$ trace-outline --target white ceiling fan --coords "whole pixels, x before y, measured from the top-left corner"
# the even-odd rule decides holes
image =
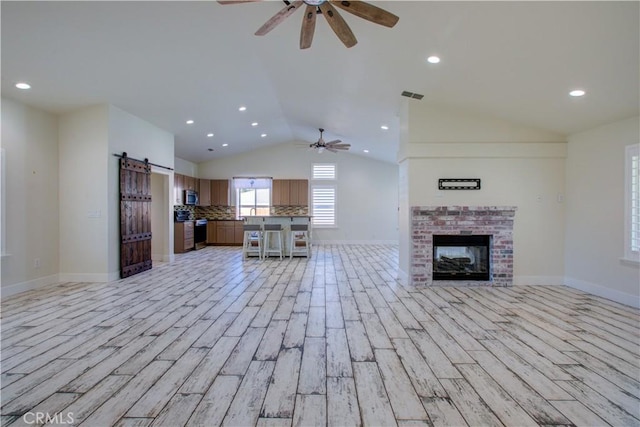
[[[350,144],[346,143],[342,143],[342,141],[338,139],[329,142],[325,142],[322,135],[323,135],[324,129],[319,127],[320,137],[318,141],[309,145],[310,148],[316,149],[320,153],[326,150],[335,153],[339,151],[346,151],[350,149]]]

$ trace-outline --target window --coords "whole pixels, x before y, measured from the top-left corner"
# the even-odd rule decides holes
[[[627,260],[640,261],[640,145],[637,144],[626,147],[625,184],[625,257]]]
[[[233,182],[236,195],[236,209],[237,215],[241,217],[250,216],[265,216],[270,214],[270,201],[272,178],[233,178]]]
[[[312,179],[317,180],[336,180],[336,164],[313,164]]]
[[[316,227],[336,227],[336,189],[334,185],[326,186],[314,185],[312,188],[312,224]]]
[[[311,190],[312,202],[312,223],[314,227],[336,227],[337,223],[336,218],[336,186],[335,184],[323,183],[328,181],[335,181],[337,175],[336,164],[330,163],[325,163],[321,164],[312,164],[312,179],[318,181],[323,181],[322,184],[316,183],[312,184]]]

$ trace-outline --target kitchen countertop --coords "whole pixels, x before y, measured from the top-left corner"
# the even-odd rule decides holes
[[[246,218],[292,218],[290,217],[297,218],[310,218],[313,216],[307,215],[259,215],[261,216],[256,215],[255,216],[251,216]]]
[[[241,218],[220,218],[212,219],[206,218],[208,222],[225,221],[245,221],[246,218],[264,218],[262,219],[269,218],[309,218],[309,219],[313,216],[307,215],[258,215],[252,216]],[[188,221],[193,221],[192,219]]]

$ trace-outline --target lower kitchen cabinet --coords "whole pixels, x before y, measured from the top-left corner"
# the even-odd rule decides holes
[[[174,223],[174,253],[183,253],[190,250],[194,250],[194,221],[187,221],[183,222],[178,222]]]
[[[244,234],[244,221],[235,221],[234,228],[234,244],[238,245],[242,245],[243,244]]]
[[[215,231],[214,244],[219,245],[227,245],[231,246],[242,245],[243,237],[243,221],[229,220],[222,220],[218,221],[214,221],[215,225]]]
[[[207,245],[212,245],[216,243],[216,227],[216,221],[209,221],[207,224],[207,236],[206,241]]]

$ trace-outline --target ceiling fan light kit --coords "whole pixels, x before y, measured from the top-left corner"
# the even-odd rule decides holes
[[[319,128],[320,133],[320,137],[318,141],[309,145],[309,149],[310,148],[316,149],[320,154],[325,150],[335,153],[339,151],[346,151],[350,149],[350,144],[344,143],[338,139],[332,141],[326,142],[324,141],[323,136],[324,128]]]
[[[329,0],[297,0],[293,1],[283,0],[286,6],[278,12],[256,31],[255,35],[265,35],[290,16],[301,6],[306,5],[301,27],[300,40],[300,49],[306,49],[311,46],[315,29],[316,15],[320,14],[324,16],[332,30],[348,49],[358,43],[357,39],[346,22],[335,8],[335,6],[354,15],[380,25],[392,28],[400,19],[395,15],[369,3],[359,0],[351,1]],[[256,2],[261,0],[217,0],[221,5]]]

